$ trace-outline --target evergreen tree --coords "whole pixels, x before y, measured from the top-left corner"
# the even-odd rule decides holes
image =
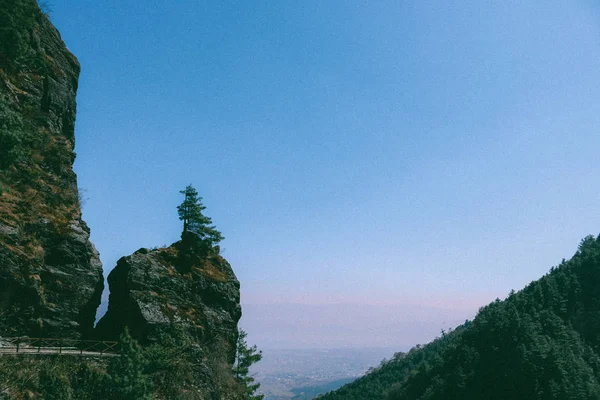
[[[240,330],[237,342],[236,355],[233,371],[236,378],[245,388],[249,399],[254,400],[262,400],[265,395],[256,394],[256,392],[260,386],[260,383],[254,383],[255,381],[253,377],[249,375],[249,369],[252,364],[254,364],[262,359],[262,351],[259,351],[256,346],[248,347],[246,340],[247,334],[244,330]]]
[[[131,337],[127,328],[120,338],[120,355],[111,359],[107,370],[109,377],[110,390],[111,394],[110,398],[117,400],[125,400],[136,399],[143,400],[151,398],[151,389],[149,379],[144,373],[146,362],[143,354],[143,350],[136,341]]]
[[[180,191],[185,197],[181,205],[177,207],[179,219],[183,221],[183,229],[182,236],[184,239],[187,233],[192,233],[197,237],[211,246],[215,246],[224,238],[220,232],[213,226],[211,218],[203,215],[202,211],[207,208],[202,203],[202,197],[199,197],[196,189],[189,184],[184,190]]]

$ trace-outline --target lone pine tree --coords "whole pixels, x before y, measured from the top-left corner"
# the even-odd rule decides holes
[[[177,207],[179,219],[183,221],[183,228],[182,237],[184,240],[187,235],[192,234],[199,239],[212,247],[216,246],[224,238],[221,233],[212,224],[211,218],[206,216],[201,212],[207,208],[202,203],[202,197],[199,197],[196,190],[192,185],[188,185],[184,190],[180,191],[185,197],[183,202]]]

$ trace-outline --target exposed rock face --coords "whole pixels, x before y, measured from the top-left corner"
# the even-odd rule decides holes
[[[218,254],[205,257],[190,257],[181,241],[169,247],[153,250],[141,249],[130,255],[120,259],[108,278],[110,292],[108,312],[97,324],[98,337],[115,338],[128,326],[131,335],[143,343],[153,342],[162,333],[171,331],[174,325],[180,328],[204,349],[204,353],[232,365],[235,355],[235,346],[238,334],[237,327],[241,314],[239,283],[228,262]]]
[[[74,158],[74,130],[76,107],[76,93],[80,68],[78,61],[67,49],[57,31],[39,9],[34,0],[0,0],[0,336],[20,335],[75,338],[91,334],[103,287],[102,267],[96,250],[89,240],[89,229],[81,217],[76,176],[72,169]]]

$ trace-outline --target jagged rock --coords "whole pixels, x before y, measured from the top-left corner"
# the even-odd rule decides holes
[[[175,326],[181,329],[203,348],[204,352],[232,364],[235,356],[235,345],[238,333],[237,324],[241,316],[239,282],[229,264],[222,256],[216,254],[205,257],[192,257],[181,242],[177,242],[173,246],[153,250],[141,249],[130,255],[120,259],[108,278],[110,293],[108,310],[97,326],[97,336],[104,338],[117,338],[127,325],[131,335],[143,343],[153,342],[162,333],[172,331]]]
[[[41,11],[34,0],[0,0],[0,336],[18,335],[77,338],[91,334],[103,287],[102,267],[96,250],[89,240],[89,229],[81,217],[76,176],[72,168],[74,158],[74,130],[76,107],[76,93],[80,68],[78,61],[67,49],[58,32]]]

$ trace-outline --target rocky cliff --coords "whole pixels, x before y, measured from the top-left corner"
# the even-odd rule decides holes
[[[143,343],[150,343],[157,340],[162,334],[172,332],[175,326],[202,348],[203,353],[231,365],[235,356],[235,346],[238,334],[237,325],[241,315],[239,283],[228,262],[217,253],[206,257],[195,257],[181,240],[169,247],[151,250],[141,249],[130,255],[120,259],[108,278],[110,292],[108,312],[98,323],[97,333],[100,338],[117,338],[127,325],[131,335]]]
[[[80,66],[35,0],[0,0],[0,336],[118,338],[128,326],[131,335],[143,344],[144,374],[131,377],[156,398],[245,399],[245,384],[231,374],[238,336],[237,324],[241,316],[239,283],[227,261],[219,255],[219,248],[193,234],[183,235],[183,240],[162,249],[142,249],[120,260],[109,276],[110,294],[108,312],[94,329],[95,316],[104,286],[101,263],[97,252],[89,240],[89,229],[82,219],[76,176],[72,168],[74,162],[76,95]],[[91,363],[64,358],[28,363],[25,359],[0,365],[0,398],[8,393],[20,399],[26,393],[35,393],[47,398],[91,398],[114,398],[115,391],[132,389],[123,383],[122,374],[111,374],[110,369],[129,360],[133,353],[124,352],[114,363]],[[7,373],[13,369],[31,377],[23,382]],[[82,381],[81,368],[87,377]]]
[[[7,336],[21,335],[55,337],[81,337],[91,333],[103,287],[102,267],[96,250],[89,240],[89,229],[82,219],[76,177],[72,167],[75,157],[74,129],[76,108],[76,93],[80,68],[78,61],[67,49],[59,34],[33,0],[0,0],[0,335]]]

